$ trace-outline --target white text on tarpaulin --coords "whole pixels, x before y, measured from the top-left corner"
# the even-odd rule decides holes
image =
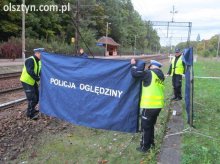
[[[88,84],[81,83],[78,85],[77,85],[73,82],[62,80],[54,78],[50,78],[50,84],[61,87],[73,89],[78,89],[82,91],[90,92],[98,95],[103,95],[115,97],[120,98],[123,93],[123,91],[109,88],[102,87],[90,85]]]

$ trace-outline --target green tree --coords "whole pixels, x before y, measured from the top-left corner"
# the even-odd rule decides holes
[[[77,25],[83,39],[79,39],[80,46],[84,46],[82,40],[85,40],[89,46],[94,46],[95,40],[106,34],[106,23],[110,21],[109,32],[109,36],[124,47],[131,49],[135,47],[142,52],[147,51],[150,49],[154,51],[160,48],[159,38],[156,32],[150,23],[143,21],[137,11],[135,11],[131,0],[60,0],[26,0],[26,5],[37,5],[35,6],[43,5],[67,5],[69,2],[71,6],[71,11],[63,13],[59,12],[30,12],[26,14],[26,37],[41,40],[47,41],[48,43],[56,41],[63,43],[65,42],[70,44],[71,38],[75,36],[76,26]],[[1,10],[0,21],[1,25],[0,29],[1,35],[1,40],[6,40],[12,36],[19,37],[21,36],[21,12],[4,12]],[[2,0],[0,4],[1,8],[6,4],[10,4],[8,0]],[[9,0],[12,4],[21,4],[21,0]],[[80,18],[78,23],[76,19],[76,12]],[[77,13],[77,1],[79,4],[79,10]]]
[[[9,11],[8,10],[6,6],[8,6],[10,2],[11,3],[17,5],[15,4],[19,4],[19,1],[17,0],[10,0],[12,1],[6,0],[1,0],[0,5],[0,25],[1,23],[0,30],[0,40],[5,41],[6,41],[12,36],[21,36],[21,12],[11,11],[11,12]],[[5,11],[6,9],[7,11]]]

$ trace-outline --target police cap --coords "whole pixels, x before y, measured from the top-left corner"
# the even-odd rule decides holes
[[[32,50],[35,52],[42,52],[46,49],[42,48],[37,48]]]
[[[160,68],[161,66],[162,68],[162,64],[159,62],[155,60],[151,60],[150,62],[150,66],[153,65],[154,65]]]
[[[179,53],[180,51],[179,47],[178,49],[177,47],[175,50],[175,53]]]

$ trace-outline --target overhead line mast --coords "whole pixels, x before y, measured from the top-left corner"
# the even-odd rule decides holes
[[[178,13],[178,12],[179,11],[175,10],[175,6],[173,4],[173,8],[172,11],[169,12],[172,14],[172,22],[174,22],[174,15]]]

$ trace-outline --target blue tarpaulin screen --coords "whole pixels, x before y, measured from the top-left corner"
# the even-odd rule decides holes
[[[133,79],[130,72],[130,60],[90,59],[92,58],[83,58],[45,53],[41,54],[42,65],[40,87],[40,109],[42,113],[59,118],[78,125],[95,128],[133,133],[138,131],[138,113],[139,107],[140,81]]]
[[[185,80],[185,100],[187,116],[187,122],[191,124],[192,126],[193,116],[193,101],[192,103],[193,99],[193,48],[191,47],[186,49],[185,49],[183,53],[183,60],[186,65]]]

